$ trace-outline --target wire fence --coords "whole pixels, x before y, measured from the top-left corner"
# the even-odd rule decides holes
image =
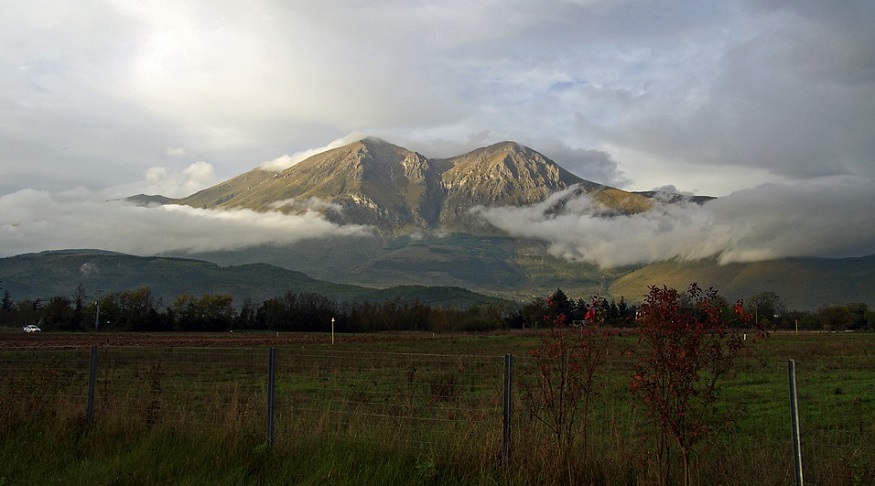
[[[306,433],[362,441],[384,441],[388,437],[372,435],[375,429],[391,432],[391,439],[415,446],[441,446],[458,439],[460,431],[496,428],[500,437],[502,424],[503,376],[504,357],[285,350],[276,354],[273,384],[270,380],[269,349],[161,348],[94,348],[94,382],[90,378],[92,362],[88,350],[4,352],[0,366],[5,394],[30,408],[29,416],[73,416],[86,411],[95,424],[114,420],[152,427],[159,424],[245,429],[261,424],[266,435],[268,419],[276,426],[275,441],[292,440]],[[273,386],[274,403],[269,406],[269,385]]]
[[[535,364],[527,358],[516,358],[509,368],[507,356],[356,352],[289,348],[94,348],[90,349],[6,351],[0,353],[0,385],[2,389],[2,423],[9,424],[21,416],[47,420],[75,419],[86,415],[90,427],[122,422],[145,430],[157,426],[213,430],[239,437],[261,438],[268,443],[293,442],[308,437],[375,445],[394,443],[417,449],[462,449],[473,442],[498,456],[531,452],[533,442],[550,442],[550,436],[529,413],[522,392],[535,376]],[[861,484],[873,474],[875,451],[875,366],[819,365],[813,370],[800,363],[797,374],[803,464],[808,484]],[[739,369],[728,392],[738,412],[731,426],[709,449],[724,462],[748,465],[757,484],[792,484],[794,475],[786,363],[772,361],[749,363]],[[644,426],[632,403],[620,364],[610,365],[599,393],[599,401],[589,417],[592,449],[611,450],[616,457],[629,456],[629,449],[648,447]],[[726,471],[724,477],[731,478],[739,472]]]

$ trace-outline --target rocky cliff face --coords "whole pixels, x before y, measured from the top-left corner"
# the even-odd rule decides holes
[[[566,171],[550,160],[535,151],[512,142],[503,142],[440,162],[446,169],[441,175],[441,183],[445,194],[439,221],[441,225],[452,226],[471,223],[470,209],[475,206],[522,206],[543,201],[551,194],[586,181]]]

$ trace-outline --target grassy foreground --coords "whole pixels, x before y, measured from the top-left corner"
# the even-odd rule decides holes
[[[214,484],[652,484],[654,429],[644,422],[627,388],[637,340],[631,335],[614,340],[590,420],[586,452],[579,440],[568,471],[558,465],[550,433],[529,412],[520,392],[534,375],[525,353],[539,341],[537,335],[446,336],[414,335],[394,342],[346,343],[341,335],[336,345],[314,343],[277,346],[273,443],[267,443],[267,347],[216,348],[119,347],[99,349],[93,423],[86,420],[90,349],[0,350],[0,485],[39,484],[91,485]],[[750,347],[720,397],[735,418],[694,457],[700,484],[794,484],[788,397],[787,359],[796,359],[805,479],[812,484],[871,484],[875,478],[875,334],[779,334]],[[508,461],[502,460],[503,355],[513,354],[512,434]]]

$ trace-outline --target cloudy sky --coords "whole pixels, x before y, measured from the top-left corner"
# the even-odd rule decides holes
[[[333,142],[371,134],[431,157],[451,156],[492,143],[511,139],[538,150],[583,178],[630,190],[663,189],[721,197],[720,203],[706,210],[665,211],[660,224],[644,218],[599,224],[584,214],[569,215],[579,237],[572,241],[546,225],[535,235],[552,243],[559,254],[607,263],[599,249],[620,232],[655,235],[666,228],[696,228],[666,239],[660,249],[638,247],[627,250],[637,260],[717,252],[728,260],[783,256],[843,256],[875,253],[871,212],[875,198],[875,1],[733,0],[714,2],[608,0],[415,0],[173,1],[81,0],[4,0],[0,5],[0,256],[47,249],[85,246],[144,253],[182,248],[198,249],[231,220],[252,225],[252,240],[229,242],[229,247],[294,239],[318,227],[331,234],[363,234],[367,228],[335,228],[313,215],[276,222],[275,215],[207,214],[177,209],[132,208],[105,200],[142,192],[180,197],[266,163],[289,163]],[[699,238],[702,250],[674,241]],[[483,213],[497,225],[503,221],[501,213]],[[166,240],[148,241],[156,231],[170,235]]]

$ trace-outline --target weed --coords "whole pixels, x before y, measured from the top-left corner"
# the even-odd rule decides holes
[[[438,471],[433,459],[431,457],[419,456],[415,465],[416,475],[419,481],[424,484],[432,482],[437,477]]]
[[[458,374],[451,372],[445,372],[433,376],[429,381],[431,397],[432,401],[437,402],[452,402],[456,399],[458,391]]]
[[[146,409],[146,423],[147,427],[151,427],[158,423],[160,419],[161,409],[162,379],[164,375],[160,361],[151,366],[147,376],[149,388],[148,392],[149,396],[149,400]]]
[[[111,484],[115,481],[142,484],[540,484],[568,483],[567,475],[556,473],[555,437],[525,409],[523,382],[537,375],[536,360],[523,356],[540,342],[540,335],[516,334],[471,336],[349,346],[290,346],[278,348],[274,443],[265,445],[265,350],[229,348],[179,349],[105,347],[98,362],[99,407],[89,428],[84,419],[89,353],[76,350],[0,350],[0,469],[6,484]],[[780,334],[761,343],[762,355],[739,354],[736,376],[728,376],[720,390],[719,415],[739,405],[732,420],[696,449],[694,476],[703,484],[784,484],[792,466],[792,449],[788,444],[786,357],[797,357],[802,427],[805,476],[813,483],[838,485],[871,484],[875,481],[875,409],[872,405],[872,351],[875,334]],[[622,352],[641,350],[634,336],[612,337],[588,424],[589,445],[582,447],[583,422],[579,420],[570,431],[578,438],[569,449],[569,460],[579,484],[644,484],[657,480],[655,454],[642,433],[648,429],[641,414],[631,408],[628,377],[638,355]],[[501,379],[504,353],[525,357],[514,360],[511,453],[508,463],[502,462]],[[160,407],[152,426],[144,419],[156,398]]]

